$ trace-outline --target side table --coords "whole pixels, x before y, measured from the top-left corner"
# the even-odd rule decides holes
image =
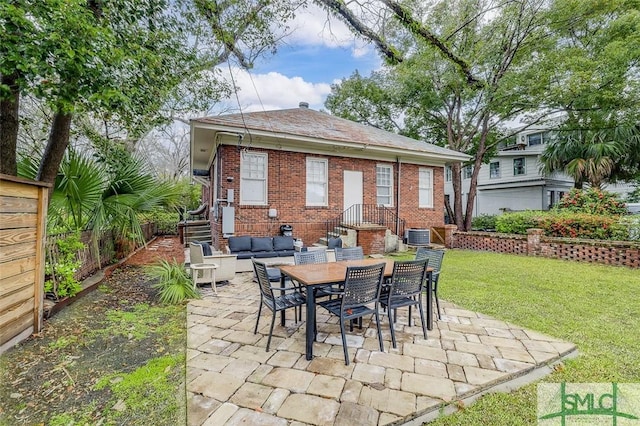
[[[213,289],[215,294],[217,294],[217,291],[215,279],[215,269],[217,269],[219,265],[215,263],[196,263],[190,265],[192,272],[192,276],[194,289],[197,289],[197,284],[206,283],[211,283]]]

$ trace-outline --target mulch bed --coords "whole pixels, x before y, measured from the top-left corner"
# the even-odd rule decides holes
[[[155,240],[146,248],[139,251],[113,272],[101,283],[99,288],[85,295],[46,321],[41,332],[2,354],[0,362],[0,425],[16,425],[49,424],[53,415],[86,413],[88,406],[93,406],[88,424],[102,423],[101,414],[109,403],[111,395],[109,389],[97,390],[93,388],[99,379],[114,372],[130,372],[143,365],[150,359],[166,353],[177,353],[184,350],[184,346],[167,341],[166,336],[156,335],[152,331],[141,340],[121,335],[97,335],[92,333],[108,326],[106,314],[111,311],[131,311],[139,304],[159,306],[153,284],[144,272],[143,266],[161,259],[184,261],[184,249],[177,239],[161,237]]]

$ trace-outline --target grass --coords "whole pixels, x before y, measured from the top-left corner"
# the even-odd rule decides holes
[[[164,305],[155,303],[150,281],[141,268],[123,268],[115,271],[97,291],[89,293],[50,319],[39,336],[28,340],[3,354],[0,361],[0,425],[38,424],[47,425],[186,425],[185,357],[186,339],[186,310],[184,305]]]
[[[101,378],[94,387],[98,390],[109,387],[114,395],[109,405],[112,410],[106,411],[107,423],[122,424],[180,424],[184,421],[183,412],[180,406],[187,404],[184,395],[176,399],[176,387],[175,382],[183,379],[181,370],[185,362],[185,354],[177,354],[152,359],[145,365],[130,373],[115,373]]]
[[[579,357],[566,361],[562,367],[541,381],[548,382],[640,382],[640,286],[640,271],[635,269],[549,259],[482,252],[449,250],[445,256],[440,280],[439,297],[455,304],[517,325],[572,342],[578,347]],[[512,394],[493,394],[483,397],[472,405],[453,415],[440,418],[430,425],[525,425],[536,424],[536,383],[525,386]]]

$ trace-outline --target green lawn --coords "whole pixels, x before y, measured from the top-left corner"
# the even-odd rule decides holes
[[[627,268],[485,252],[448,250],[444,259],[439,291],[439,297],[465,308],[575,343],[579,352],[579,357],[568,361],[554,373],[544,378],[544,382],[640,382],[640,270]],[[440,425],[530,425],[536,423],[536,382],[510,394],[492,394],[482,398],[459,413],[439,419],[431,424]]]

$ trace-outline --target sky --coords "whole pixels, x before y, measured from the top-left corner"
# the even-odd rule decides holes
[[[261,58],[249,73],[236,67],[224,64],[219,67],[223,74],[229,78],[229,73],[233,72],[233,80],[239,88],[238,97],[243,112],[291,108],[298,107],[300,102],[309,102],[310,108],[318,110],[324,109],[324,102],[331,89],[331,85],[351,76],[356,69],[363,75],[368,76],[371,71],[380,67],[381,61],[373,46],[355,38],[342,22],[335,20],[327,21],[327,13],[314,6],[300,12],[291,26],[291,32],[275,55]],[[228,107],[238,110],[238,100],[234,98],[229,101]]]

